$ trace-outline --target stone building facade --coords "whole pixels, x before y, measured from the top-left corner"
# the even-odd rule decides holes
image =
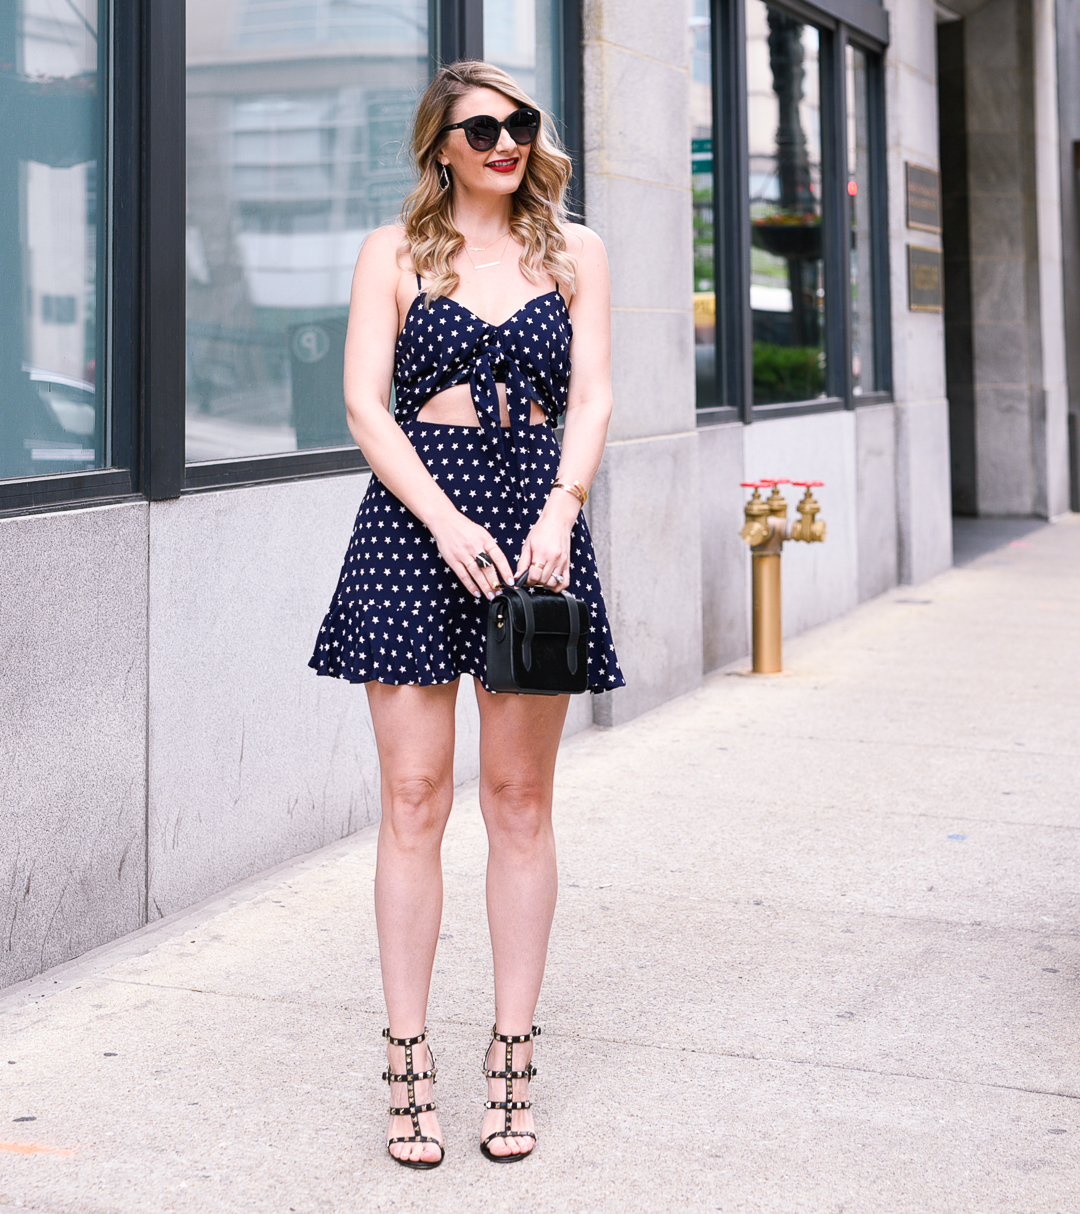
[[[620,724],[685,692],[749,651],[749,556],[738,535],[747,479],[818,479],[828,541],[785,553],[785,632],[793,636],[902,583],[919,583],[950,567],[952,514],[1056,516],[1076,505],[1077,466],[1068,421],[1080,408],[1076,62],[1077,0],[921,0],[800,2],[767,26],[774,84],[784,37],[799,49],[803,99],[816,86],[822,147],[811,189],[835,200],[800,222],[825,244],[820,267],[769,262],[747,225],[785,215],[740,145],[747,63],[731,32],[749,38],[733,0],[585,0],[579,5],[486,0],[487,29],[519,12],[561,33],[530,61],[536,92],[561,88],[586,221],[606,240],[612,269],[615,410],[607,453],[588,505],[627,688],[572,704],[567,731]],[[256,872],[375,822],[380,784],[363,690],[312,675],[306,660],[335,580],[367,474],[351,453],[316,464],[273,452],[261,475],[245,463],[242,392],[222,389],[224,343],[241,341],[220,294],[251,272],[243,355],[250,399],[268,400],[264,434],[298,426],[275,395],[288,340],[300,362],[306,324],[332,329],[341,301],[321,296],[265,335],[275,284],[304,247],[326,258],[393,196],[393,164],[370,159],[366,193],[334,192],[345,235],[335,246],[314,218],[284,231],[259,147],[286,148],[298,129],[328,131],[330,119],[301,117],[331,103],[306,78],[302,102],[238,101],[229,113],[241,202],[237,261],[219,264],[210,220],[179,251],[153,235],[185,221],[166,190],[142,202],[142,261],[114,274],[146,321],[112,332],[114,422],[126,408],[136,427],[130,478],[93,481],[123,463],[122,443],[79,481],[57,463],[95,439],[0,433],[14,452],[46,452],[40,467],[7,464],[0,508],[0,874],[5,901],[0,984],[10,984],[199,901]],[[807,399],[758,403],[749,382],[793,325],[804,283],[823,321],[823,378]],[[850,217],[837,200],[873,193],[876,381],[862,394],[847,276]],[[233,59],[219,57],[205,0],[189,0],[189,126],[211,112],[215,63],[237,80],[260,70],[242,23]],[[93,427],[93,377],[76,342],[68,370],[4,372],[0,385],[14,402],[45,382],[67,392],[60,423]],[[711,262],[700,282],[694,219],[704,158],[693,163],[695,87],[715,94],[712,143]],[[837,160],[861,121],[838,83],[850,34],[848,98],[863,58],[880,83],[868,102],[876,167],[866,180]],[[159,73],[166,102],[183,87],[158,0],[144,0],[141,71]],[[27,152],[57,199],[88,188],[84,151]],[[940,224],[910,227],[909,165],[940,177]],[[184,417],[203,454],[173,479],[153,471],[156,444],[182,441]],[[909,245],[940,267],[940,304],[913,308]],[[476,775],[476,709],[467,690],[459,699],[459,779]],[[166,103],[145,118],[166,158],[148,175],[184,171]],[[78,305],[78,289],[44,284],[33,334]],[[338,112],[366,104],[360,70],[341,76]],[[0,254],[17,278],[19,261],[11,222],[0,234]],[[71,94],[94,64],[50,70]],[[168,324],[182,318],[187,280],[187,348],[168,344]],[[47,0],[25,0],[25,20],[53,20]],[[125,341],[140,347],[140,375],[124,377]],[[376,117],[400,123],[401,83]],[[193,68],[191,26],[199,20],[208,42]],[[702,375],[715,355],[717,388],[703,403]],[[126,214],[120,185],[110,199],[117,225]],[[192,299],[223,310],[191,319]],[[444,21],[440,54],[456,49]],[[479,53],[467,32],[456,51]],[[480,9],[464,0],[465,26]]]

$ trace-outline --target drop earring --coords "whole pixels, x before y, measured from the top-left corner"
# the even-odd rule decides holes
[[[439,178],[440,188],[445,191],[450,185],[450,177],[447,169],[444,164],[440,164],[439,169]]]

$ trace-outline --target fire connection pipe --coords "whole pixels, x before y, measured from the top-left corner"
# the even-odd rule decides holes
[[[742,486],[754,490],[745,507],[745,524],[739,534],[751,547],[752,563],[752,668],[754,673],[778,673],[782,671],[781,576],[780,557],[783,543],[788,540],[812,543],[825,541],[826,523],[816,518],[821,508],[812,493],[812,489],[823,485],[823,481],[793,481],[777,478],[767,478],[754,482],[741,482]],[[806,490],[797,505],[800,518],[793,522],[787,519],[787,503],[777,488],[782,484],[793,484]],[[769,497],[763,500],[759,494],[762,488],[772,489]]]

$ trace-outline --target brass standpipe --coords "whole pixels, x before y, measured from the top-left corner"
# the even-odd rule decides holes
[[[789,539],[805,542],[823,542],[826,534],[826,523],[816,518],[821,508],[812,493],[812,488],[824,485],[821,481],[793,481],[768,477],[757,482],[742,482],[742,486],[754,490],[745,507],[745,523],[739,535],[750,545],[752,558],[752,668],[754,673],[779,673],[782,669],[780,556],[783,542]],[[797,504],[799,519],[791,523],[787,518],[787,502],[779,492],[779,485],[790,483],[804,488],[804,495]],[[760,489],[772,489],[767,499],[761,499]]]

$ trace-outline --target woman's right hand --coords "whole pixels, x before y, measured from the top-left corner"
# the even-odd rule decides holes
[[[456,511],[443,522],[428,526],[443,559],[473,597],[493,598],[499,587],[499,575],[507,585],[513,580],[511,566],[495,540],[485,528],[473,522],[460,512]],[[494,565],[485,569],[477,563],[476,557],[485,552]]]

